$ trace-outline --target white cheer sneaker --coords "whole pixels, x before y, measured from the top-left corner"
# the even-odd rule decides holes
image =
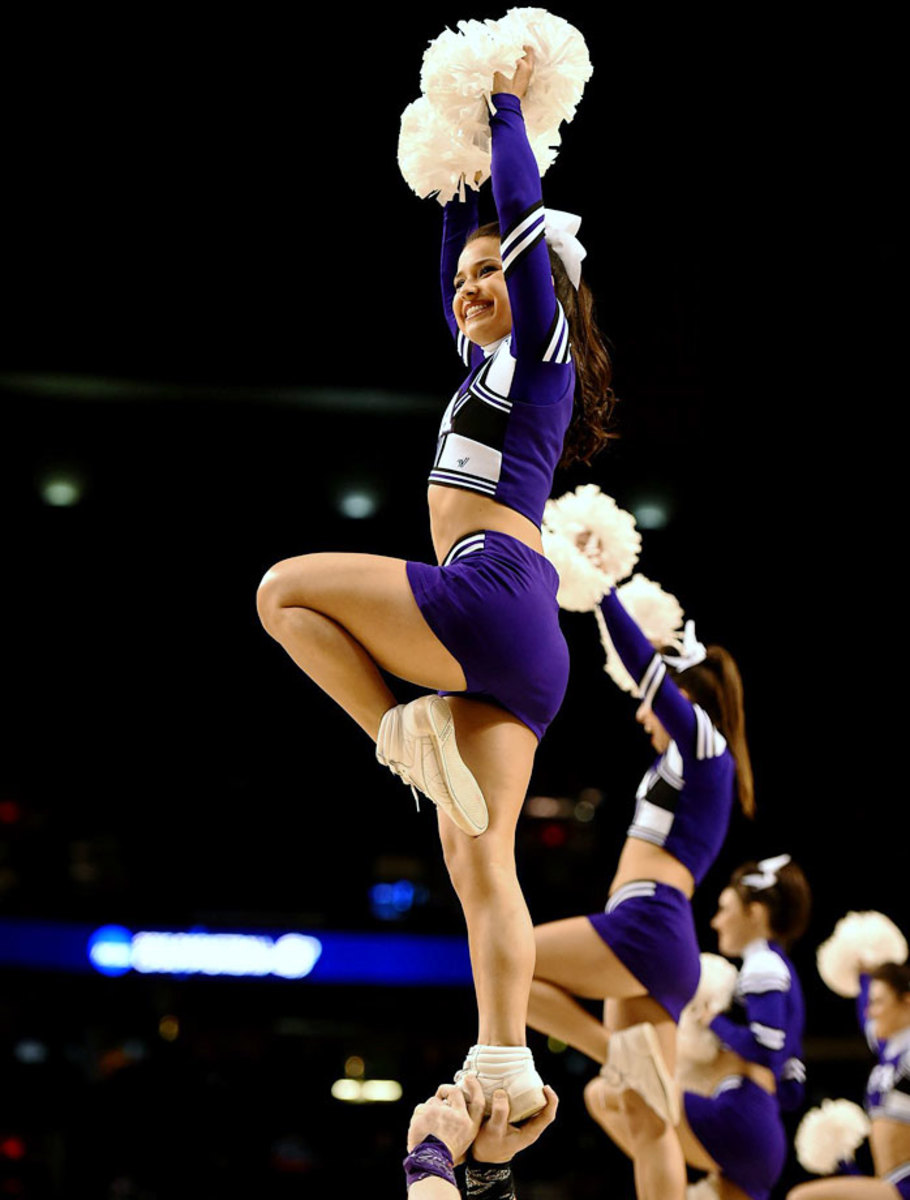
[[[664,1059],[657,1032],[651,1023],[642,1023],[611,1033],[608,1045],[608,1059],[600,1074],[611,1088],[619,1090],[633,1090],[666,1122],[674,1126],[678,1124],[681,1116],[678,1089]]]
[[[508,1094],[510,1105],[509,1121],[514,1124],[532,1116],[544,1108],[546,1104],[542,1079],[535,1068],[531,1049],[519,1046],[474,1045],[469,1051],[462,1068],[455,1075],[455,1082],[460,1085],[466,1076],[475,1076],[481,1084],[485,1100],[485,1114],[490,1115],[493,1092],[503,1088]]]
[[[478,836],[486,831],[488,824],[488,811],[482,792],[473,775],[462,760],[456,744],[454,720],[448,702],[438,695],[429,694],[407,704],[397,705],[386,712],[381,720],[376,749],[377,760],[434,802],[462,830],[470,836]]]

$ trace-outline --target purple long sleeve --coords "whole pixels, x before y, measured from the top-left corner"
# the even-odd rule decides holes
[[[615,591],[611,590],[600,603],[610,638],[623,664],[640,689],[644,700],[648,701],[658,718],[685,758],[696,752],[697,719],[693,705],[682,693],[667,673],[666,666],[660,656],[622,604]]]
[[[512,312],[512,353],[518,361],[524,357],[540,361],[560,327],[560,314],[555,295],[548,249],[545,240],[545,217],[539,169],[528,141],[519,98],[507,93],[498,93],[491,98],[496,111],[490,120],[492,137],[492,186],[500,228],[503,264]]]

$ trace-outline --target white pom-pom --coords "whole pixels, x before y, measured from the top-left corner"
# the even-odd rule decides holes
[[[818,947],[816,958],[819,974],[830,989],[841,996],[853,998],[860,993],[860,973],[871,972],[886,962],[905,963],[908,953],[907,941],[900,929],[884,914],[874,911],[851,911],[838,921],[831,936]]]
[[[640,556],[641,540],[633,515],[620,508],[613,499],[594,484],[587,484],[546,503],[542,524],[549,532],[561,534],[572,543],[605,580],[604,591],[630,574]]]
[[[421,71],[421,90],[459,146],[486,149],[486,161],[479,167],[466,161],[457,173],[473,180],[475,170],[489,176],[489,119],[486,97],[492,93],[495,72],[512,77],[527,45],[535,51],[534,68],[522,109],[529,139],[541,176],[554,161],[560,144],[559,124],[573,118],[585,84],[593,72],[583,35],[563,19],[538,8],[511,9],[502,20],[460,20],[456,31],[447,29],[432,41],[425,52]],[[433,169],[428,164],[417,172],[422,176]]]
[[[617,597],[655,648],[680,647],[684,612],[676,597],[640,573],[636,573],[631,579],[617,588]],[[604,669],[622,690],[637,696],[640,690],[623,664],[613,645],[600,611],[596,610],[601,640],[605,653]]]
[[[677,1053],[679,1062],[689,1064],[708,1064],[717,1057],[721,1043],[708,1024],[714,1017],[728,1008],[732,1000],[738,975],[736,967],[722,956],[703,952],[700,956],[701,972],[698,987],[695,994],[682,1011],[677,1032]]]
[[[422,96],[407,107],[402,114],[398,147],[398,160],[401,173],[408,184],[422,199],[435,194],[442,205],[460,193],[466,184],[476,190],[490,172],[489,126],[471,131],[454,129],[443,120],[430,104],[426,97]]]
[[[560,579],[557,601],[562,608],[571,611],[585,612],[596,608],[609,586],[609,582],[603,574],[575,543],[562,533],[549,530],[544,526],[541,531],[544,554],[556,569]]]
[[[504,19],[487,22],[508,45],[519,47],[515,65],[528,45],[534,50],[534,69],[522,107],[531,140],[538,138],[559,147],[559,124],[573,120],[586,83],[591,77],[593,70],[585,40],[579,31],[567,21],[541,8],[526,7],[510,9]]]
[[[687,1186],[686,1195],[686,1200],[720,1200],[720,1193],[714,1181],[711,1177],[706,1177],[698,1182]]]
[[[820,1106],[812,1109],[804,1116],[796,1132],[794,1143],[798,1160],[805,1170],[821,1176],[835,1173],[839,1163],[853,1160],[857,1149],[868,1136],[870,1125],[869,1118],[860,1106],[846,1099],[825,1099]]]

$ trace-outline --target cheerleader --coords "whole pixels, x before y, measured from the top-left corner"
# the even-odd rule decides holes
[[[857,1008],[860,1026],[879,1061],[868,1078],[864,1106],[870,1122],[869,1139],[875,1171],[875,1178],[850,1175],[817,1180],[799,1185],[787,1194],[790,1200],[910,1200],[910,964],[886,963],[860,975]]]
[[[535,67],[530,53],[519,61],[513,76],[495,75],[491,100],[492,188],[499,224],[478,227],[475,195],[445,207],[441,282],[447,319],[469,373],[444,413],[429,488],[430,528],[439,566],[364,554],[322,553],[287,559],[266,573],[257,596],[262,623],[302,670],[346,711],[376,743],[378,760],[437,804],[444,859],[465,915],[478,1009],[479,1032],[462,1070],[479,1076],[488,1101],[497,1087],[507,1088],[514,1122],[544,1107],[545,1097],[525,1039],[527,1002],[534,961],[534,934],[514,862],[514,833],[540,739],[561,704],[568,676],[568,651],[558,623],[557,572],[542,554],[540,522],[558,462],[586,461],[605,444],[612,398],[609,359],[593,321],[590,293],[580,278],[581,246],[564,233],[559,256],[549,250],[539,171],[523,125],[522,103]],[[408,306],[418,302],[400,265],[407,248],[398,237],[377,267],[392,328],[405,329]],[[383,671],[433,691],[408,704],[397,704]]]
[[[743,959],[733,987],[731,1011],[717,1013],[718,1004],[702,985],[682,1016],[677,1074],[683,1089],[683,1110],[677,1133],[688,1165],[709,1173],[719,1200],[768,1200],[785,1164],[788,1146],[780,1114],[798,1108],[803,1101],[805,1071],[801,1058],[806,1009],[798,976],[783,947],[789,948],[807,927],[811,900],[808,884],[801,869],[786,855],[739,867],[720,896],[713,922],[721,955]],[[623,1115],[603,1076],[590,1082],[584,1093],[589,1112],[623,1150],[629,1146]],[[713,1045],[707,1054],[694,1053],[708,1028]]]
[[[659,756],[639,786],[635,812],[603,913],[555,921],[535,929],[537,953],[528,1024],[573,1045],[606,1066],[614,1080],[619,1080],[639,1200],[681,1200],[686,1185],[685,1161],[675,1129],[681,1116],[675,1080],[676,1022],[698,985],[700,963],[690,899],[722,846],[736,794],[745,813],[752,815],[754,804],[751,766],[746,742],[741,678],[733,658],[722,647],[699,644],[690,622],[682,655],[660,655],[611,590],[600,604],[611,642],[642,696],[637,716]],[[575,998],[607,999],[604,1028]]]

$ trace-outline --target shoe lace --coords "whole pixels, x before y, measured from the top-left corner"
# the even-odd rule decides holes
[[[407,772],[407,767],[403,764],[389,760],[386,764],[390,771],[395,775],[401,778],[402,783],[410,786],[412,794],[414,798],[417,811],[420,812],[419,793]]]

